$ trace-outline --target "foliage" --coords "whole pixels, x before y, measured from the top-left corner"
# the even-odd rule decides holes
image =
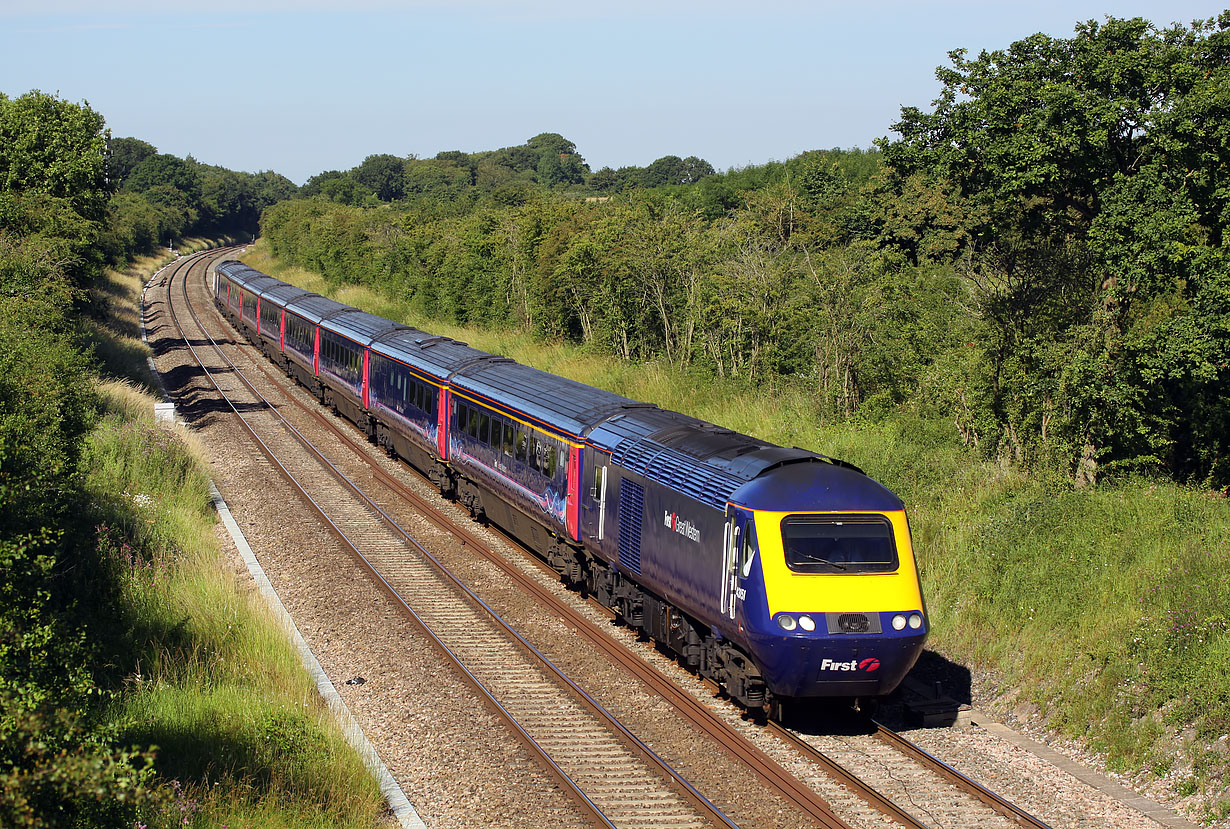
[[[254,174],[237,172],[158,152],[154,146],[135,138],[119,138],[108,141],[107,169],[110,185],[118,189],[109,199],[107,221],[98,244],[109,263],[116,264],[153,251],[157,246],[170,245],[194,233],[255,234],[263,207],[299,195],[299,189],[285,177],[269,171]]]
[[[1069,468],[1078,483],[1092,483],[1100,470],[1164,468],[1177,477],[1226,483],[1226,421],[1227,343],[1230,266],[1222,234],[1230,205],[1225,169],[1229,158],[1230,12],[1217,19],[1159,30],[1141,19],[1081,23],[1070,40],[1037,35],[970,60],[962,49],[951,53],[952,66],[936,72],[944,87],[932,113],[906,107],[896,128],[902,139],[882,142],[888,176],[882,192],[899,205],[911,192],[924,195],[911,214],[887,214],[882,232],[915,258],[958,262],[989,335],[981,345],[992,376],[986,404],[1000,431],[999,445],[1019,460],[1051,458]]]
[[[10,210],[0,231],[0,747],[0,813],[6,826],[120,825],[129,820],[137,804],[150,799],[145,755],[113,748],[99,718],[99,701],[105,696],[93,673],[94,647],[86,629],[94,607],[108,598],[105,582],[90,582],[96,571],[83,535],[79,478],[81,440],[94,423],[95,405],[87,360],[81,349],[69,311],[78,294],[67,274],[58,266],[67,241],[56,238],[56,225],[78,227],[89,222],[72,211],[70,204],[95,204],[91,196],[50,195],[30,186],[24,193],[0,195]],[[60,118],[64,108],[52,107]]]
[[[34,91],[13,100],[0,93],[0,191],[12,194],[36,192],[55,198],[68,200],[73,211],[88,221],[101,221],[105,210],[106,192],[104,166],[105,134],[103,118],[88,107],[71,104],[54,96]]]

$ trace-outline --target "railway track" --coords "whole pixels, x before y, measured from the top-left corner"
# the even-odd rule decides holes
[[[279,411],[279,406],[265,398],[215,342],[193,309],[188,287],[189,263],[169,276],[172,293],[176,279],[191,320],[181,318],[172,301],[169,310],[173,323],[212,386],[240,420],[269,463],[296,488],[336,536],[419,625],[578,803],[598,826],[678,827],[735,826],[691,785],[544,657],[442,566]]]
[[[654,669],[552,591],[466,526],[439,513],[439,508],[372,461],[372,450],[355,430],[323,415],[315,403],[305,403],[262,358],[252,365],[284,395],[274,404],[258,393],[194,314],[184,340],[211,346],[201,363],[247,425],[268,437],[264,454],[291,479],[303,478],[320,487],[315,508],[382,583],[438,640],[442,648],[539,755],[592,814],[596,825],[734,825],[663,762],[618,723],[578,729],[578,722],[589,722],[597,703],[568,679],[550,675],[532,644],[501,622],[497,614],[458,579],[442,575],[448,569],[403,531],[392,516],[407,504],[487,560],[611,660],[677,709],[683,718],[749,767],[758,777],[822,826],[847,826],[813,790],[783,768],[700,701]],[[949,769],[944,786],[972,793],[963,804],[918,807],[919,793],[908,794],[909,807],[900,806],[790,732],[775,729],[794,751],[823,768],[895,824],[909,826],[1045,826]],[[326,431],[350,450],[336,461],[305,458],[303,448],[312,444],[281,412],[294,408],[297,420]],[[876,741],[904,753],[909,744],[881,735]],[[187,270],[177,271],[183,300],[189,302]],[[929,824],[914,813],[921,811],[933,821]],[[501,629],[494,638],[485,628]]]

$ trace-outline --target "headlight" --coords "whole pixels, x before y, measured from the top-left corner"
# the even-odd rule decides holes
[[[787,614],[782,614],[777,617],[777,622],[782,629],[787,631],[791,631],[795,629],[797,625],[796,620],[791,616]]]
[[[908,621],[910,628],[917,630],[917,629],[921,628],[923,620],[921,616],[917,614],[912,614]]]
[[[810,632],[814,631],[816,628],[816,623],[813,618],[807,615],[801,615],[798,620],[799,627],[805,631]]]
[[[892,625],[893,629],[898,631],[902,630],[906,627],[907,621],[905,614],[896,614],[892,619]]]

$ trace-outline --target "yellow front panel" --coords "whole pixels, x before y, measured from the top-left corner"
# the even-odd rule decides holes
[[[786,567],[781,522],[787,516],[802,513],[757,511],[755,515],[756,530],[770,616],[779,612],[861,612],[923,610],[923,604],[905,511],[881,513],[845,511],[819,514],[856,514],[883,515],[891,521],[898,558],[898,570],[891,573],[796,573]]]

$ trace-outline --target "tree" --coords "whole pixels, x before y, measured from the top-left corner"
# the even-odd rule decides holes
[[[451,164],[466,171],[468,175],[470,185],[474,185],[477,168],[477,161],[470,155],[458,150],[440,152],[435,157],[436,160],[447,164]]]
[[[184,160],[170,154],[157,154],[147,158],[136,165],[124,183],[124,191],[140,193],[155,187],[164,185],[180,191],[191,203],[200,204],[201,184],[196,168]]]
[[[144,141],[130,137],[112,139],[108,145],[108,154],[106,167],[108,180],[112,187],[118,188],[131,173],[136,166],[146,159],[157,154],[157,149],[152,145]]]
[[[599,192],[610,192],[618,190],[621,184],[621,180],[615,171],[608,166],[604,166],[592,174],[587,181],[588,186],[592,189]]]
[[[576,154],[576,145],[557,133],[542,133],[529,139],[525,145],[540,153],[552,153],[558,156]]]
[[[298,196],[300,188],[284,176],[272,171],[261,171],[251,176],[257,204],[260,209],[281,201],[292,199]]]
[[[969,61],[963,49],[949,53],[953,66],[936,70],[943,87],[931,113],[903,108],[898,141],[882,141],[890,189],[899,197],[913,186],[960,204],[961,224],[944,231],[965,266],[981,312],[997,333],[989,347],[996,372],[993,401],[1007,443],[1020,458],[1032,447],[1065,454],[1077,484],[1095,482],[1100,467],[1167,467],[1177,474],[1230,480],[1230,471],[1216,469],[1230,449],[1230,439],[1213,431],[1227,417],[1223,406],[1204,407],[1196,421],[1186,401],[1224,399],[1228,377],[1220,346],[1188,339],[1190,347],[1149,355],[1163,336],[1225,327],[1227,255],[1222,241],[1230,207],[1227,165],[1230,160],[1230,11],[1213,20],[1159,30],[1141,18],[1083,22],[1069,40],[1037,35]],[[1199,461],[1178,450],[1196,437],[1212,442]],[[915,222],[915,238],[938,237]],[[949,216],[941,204],[930,216]]]
[[[406,161],[396,156],[385,154],[369,155],[352,173],[355,181],[375,194],[378,199],[387,202],[399,200],[405,196],[405,173]]]
[[[90,221],[101,221],[105,215],[107,191],[104,163],[107,136],[103,118],[86,104],[75,105],[50,95],[35,91],[12,100],[0,92],[0,191],[11,193],[36,192],[68,200],[77,214]]]

